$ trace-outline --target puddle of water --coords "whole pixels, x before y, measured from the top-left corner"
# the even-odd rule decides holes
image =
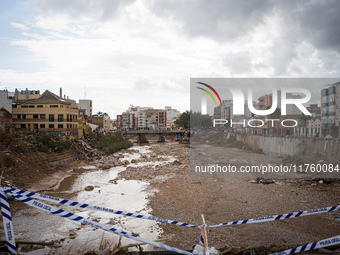
[[[50,192],[49,195],[60,197],[80,202],[134,213],[134,212],[148,215],[152,211],[147,206],[147,197],[151,194],[145,191],[149,184],[145,182],[133,180],[118,180],[116,185],[108,181],[116,178],[119,172],[126,170],[123,166],[111,168],[110,170],[96,170],[94,166],[82,167],[89,170],[78,175],[74,174],[65,178],[54,192]],[[14,217],[14,228],[17,240],[43,241],[63,240],[62,247],[58,249],[59,255],[68,252],[75,253],[89,249],[98,249],[102,240],[103,234],[103,230],[80,224],[57,216],[51,215],[33,208],[27,208],[17,212]],[[140,235],[141,237],[153,240],[157,239],[161,231],[156,222],[152,221],[121,216],[105,212],[90,210],[85,210],[80,208],[60,206],[60,208],[92,220],[94,219],[100,223],[114,227],[121,230]],[[122,160],[138,159],[141,155],[150,154],[150,146],[132,147],[139,153],[123,153],[124,157]],[[139,162],[133,165],[138,167],[144,165],[159,165],[173,162],[176,158],[163,156],[167,161],[147,162]],[[120,237],[112,233],[105,232],[103,241],[113,245],[117,243]],[[46,254],[46,249],[50,252],[50,248],[45,248],[27,254]],[[122,238],[122,245],[136,243],[136,241],[125,238]],[[85,187],[90,185],[95,187],[93,191],[84,191]],[[153,246],[143,246],[147,250],[152,250]],[[70,239],[70,232],[74,232],[75,236]]]

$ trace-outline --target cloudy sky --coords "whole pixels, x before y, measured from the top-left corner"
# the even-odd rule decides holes
[[[182,112],[190,108],[190,77],[312,77],[335,78],[340,77],[340,0],[330,0],[277,1],[247,0],[238,1],[218,0],[164,0],[160,1],[124,0],[0,0],[0,89],[7,89],[12,91],[16,88],[42,90],[48,89],[56,94],[62,86],[63,93],[76,100],[84,98],[86,89],[86,98],[93,100],[94,112],[101,111],[107,112],[114,118],[131,104],[159,108],[170,105]]]

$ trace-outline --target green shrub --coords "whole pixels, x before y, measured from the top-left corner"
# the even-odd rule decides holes
[[[133,145],[133,143],[125,139],[118,139],[112,136],[101,136],[103,137],[98,137],[92,140],[91,142],[91,146],[98,149],[102,151],[107,155],[112,154],[122,149],[126,149],[132,147]]]
[[[70,143],[66,141],[65,142],[59,141],[57,142],[53,141],[49,135],[43,135],[41,136],[36,136],[35,138],[37,142],[37,149],[40,151],[45,152],[52,151],[60,153],[64,151],[66,151],[70,149]]]

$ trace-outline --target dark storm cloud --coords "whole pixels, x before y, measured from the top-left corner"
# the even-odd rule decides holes
[[[323,49],[333,49],[340,52],[340,1],[335,0],[329,1],[316,1],[312,4],[304,5],[304,11],[298,12],[299,15],[297,17],[299,20],[302,35],[308,39],[315,47]]]
[[[246,0],[242,1],[220,0],[211,1],[201,0],[190,1],[172,0],[166,0],[164,1],[154,1],[151,9],[158,15],[162,17],[170,18],[181,23],[183,32],[190,36],[204,36],[221,41],[230,41],[248,33],[254,28],[263,23],[266,15],[279,15],[284,21],[283,27],[285,39],[293,43],[297,43],[306,40],[310,42],[316,48],[329,50],[333,49],[340,52],[340,1],[336,0],[328,0],[320,1],[310,0],[282,1]]]
[[[153,6],[151,7],[154,12],[161,17],[170,18],[183,24],[182,31],[191,36],[207,36],[219,40],[230,40],[238,37],[248,32],[252,28],[263,22],[263,15],[272,10],[273,6],[272,1],[258,0],[228,1],[222,0],[209,1],[203,0],[188,1],[175,0],[167,0],[163,1],[155,1]]]
[[[72,0],[36,0],[38,7],[45,13],[57,15],[64,15],[69,16],[76,19],[83,17],[97,19],[103,21],[111,19],[115,17],[117,11],[120,7],[128,5],[134,2],[136,0]]]

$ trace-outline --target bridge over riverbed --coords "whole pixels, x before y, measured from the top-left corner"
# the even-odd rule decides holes
[[[123,131],[122,133],[125,139],[131,139],[135,137],[137,138],[137,143],[150,143],[147,139],[148,136],[149,140],[152,136],[154,138],[158,136],[158,142],[165,142],[165,137],[170,140],[179,141],[184,137],[187,132],[188,131],[180,130],[157,130],[159,131],[151,130],[135,130],[131,131]]]

